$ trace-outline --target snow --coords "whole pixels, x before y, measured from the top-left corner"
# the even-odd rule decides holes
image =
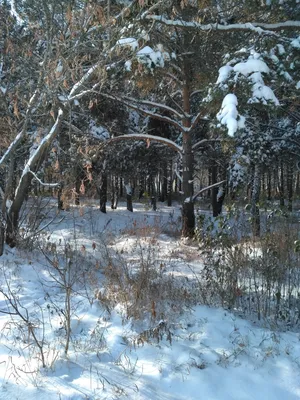
[[[131,71],[132,64],[133,63],[129,60],[125,62],[125,70],[127,71]]]
[[[299,37],[291,41],[291,46],[296,49],[300,49],[300,35]]]
[[[94,138],[102,141],[106,140],[110,138],[110,134],[106,128],[102,126],[98,126],[95,121],[91,119],[89,125],[89,132]]]
[[[266,105],[270,102],[275,103],[273,104],[278,105],[280,104],[274,93],[271,88],[265,85],[262,76],[260,72],[256,72],[251,75],[250,78],[253,84],[252,89],[253,95],[252,93],[252,98],[248,100],[248,103],[254,103],[261,102],[261,103]]]
[[[227,81],[230,75],[233,70],[234,69],[230,66],[227,65],[222,67],[219,70],[219,76],[217,81],[216,84],[219,84],[224,82]]]
[[[300,89],[300,81],[298,81],[296,85],[296,89]]]
[[[7,252],[1,260],[2,266],[7,268],[6,278],[12,277],[11,284],[17,289],[20,302],[30,310],[32,316],[37,316],[41,309],[44,313],[44,329],[46,353],[50,367],[41,369],[32,345],[28,346],[26,336],[21,339],[7,314],[0,314],[0,325],[2,329],[2,337],[0,347],[0,399],[33,398],[37,400],[71,399],[76,400],[103,398],[109,399],[156,400],[163,399],[198,400],[200,396],[212,400],[268,399],[277,400],[285,399],[290,400],[298,399],[300,395],[298,359],[300,355],[300,345],[297,333],[281,333],[257,326],[223,309],[198,305],[177,316],[170,325],[170,339],[163,334],[161,340],[151,339],[133,343],[139,336],[139,331],[132,321],[124,321],[122,317],[123,308],[118,304],[109,314],[98,300],[91,303],[79,291],[76,296],[77,306],[72,319],[72,347],[67,357],[62,354],[63,332],[60,327],[60,318],[49,298],[50,294],[58,309],[64,307],[64,299],[57,286],[52,286],[52,291],[45,296],[45,289],[51,287],[51,276],[44,262],[21,250]],[[144,211],[137,204],[133,214],[126,211],[122,204],[120,209],[100,216],[97,210],[87,207],[81,215],[75,211],[54,229],[50,240],[58,245],[60,237],[70,241],[73,236],[72,227],[74,223],[80,228],[76,239],[85,244],[91,265],[100,250],[92,250],[92,239],[85,232],[90,229],[90,212],[97,225],[96,232],[104,232],[107,238],[114,234],[113,248],[133,261],[136,238],[120,233],[134,225],[136,231],[146,225],[153,226],[157,222],[163,226],[170,220],[170,208],[163,207],[157,212]],[[159,242],[160,252],[167,266],[168,252],[179,251],[177,260],[170,270],[176,277],[189,272],[180,258],[186,249],[177,241],[163,234],[155,237]],[[197,256],[192,264],[194,268],[203,268]],[[7,307],[2,297],[0,304],[2,311]],[[173,208],[174,222],[178,216],[178,209]],[[166,320],[157,321],[157,326],[163,326]]]
[[[22,322],[12,315],[4,314],[8,306],[4,296],[0,295],[0,327],[1,331],[0,354],[0,399],[70,400],[107,399],[158,400],[162,399],[191,400],[205,399],[214,400],[268,399],[277,400],[295,400],[300,398],[299,372],[300,343],[298,333],[280,333],[245,320],[227,310],[199,305],[181,312],[172,309],[162,318],[158,317],[154,324],[162,332],[160,338],[142,336],[144,320],[139,324],[123,318],[124,308],[118,303],[108,313],[103,302],[88,297],[86,290],[82,290],[77,282],[76,296],[72,297],[72,338],[68,356],[63,354],[64,334],[60,310],[65,308],[64,294],[58,284],[59,274],[49,266],[43,256],[20,248],[15,250],[7,249],[0,261],[2,290],[9,281],[11,288],[17,295],[21,305],[29,310],[29,315],[35,323],[35,332],[43,337],[47,368],[41,368],[39,355],[26,328],[22,331]],[[157,212],[146,211],[141,204],[134,204],[134,213],[129,213],[122,202],[118,210],[108,210],[106,215],[100,214],[92,202],[58,216],[57,221],[47,235],[50,244],[58,250],[63,249],[65,244],[85,246],[84,263],[78,264],[79,271],[87,262],[86,274],[94,273],[94,287],[104,294],[102,268],[95,272],[95,262],[103,253],[103,240],[110,249],[128,260],[128,264],[132,269],[139,258],[138,249],[147,248],[151,239],[166,275],[170,274],[176,279],[184,278],[186,282],[203,267],[196,248],[190,248],[164,233],[153,233],[148,236],[138,236],[138,232],[177,225],[180,212],[178,207],[169,208],[162,205]],[[189,265],[183,258],[189,250]],[[163,330],[164,324],[168,324],[167,331]]]
[[[219,120],[221,124],[226,126],[228,130],[228,135],[232,137],[233,137],[238,128],[238,120],[237,122],[238,114],[237,108],[238,102],[237,97],[233,94],[227,94],[223,100],[222,104],[221,109],[217,115],[217,119]]]
[[[121,38],[123,39],[119,39],[116,43],[117,46],[122,46],[129,47],[134,51],[138,49],[139,47],[138,41],[134,38]]]
[[[59,60],[56,68],[56,72],[59,74],[62,73],[63,69],[63,64],[61,60]]]
[[[153,50],[150,46],[146,46],[139,50],[136,54],[136,55],[138,59],[141,63],[146,64],[149,69],[153,69],[153,66],[158,66],[163,67],[164,65],[164,58],[162,52],[158,50],[158,51]]]
[[[266,63],[261,59],[261,55],[256,52],[252,52],[247,61],[236,63],[233,67],[229,65],[222,66],[219,70],[219,75],[216,84],[226,89],[226,82],[231,78],[232,73],[236,73],[233,79],[236,83],[242,75],[248,79],[249,79],[252,84],[252,96],[248,101],[249,104],[254,103],[261,103],[265,105],[272,103],[278,106],[280,103],[273,91],[270,87],[265,85],[262,74],[269,74],[270,70]],[[235,110],[232,108],[231,112],[233,117],[230,123],[231,127],[231,132],[235,132],[236,130],[234,119]],[[286,80],[291,81],[292,77],[287,73],[284,74]],[[273,55],[272,57],[274,61],[278,62],[277,56]]]
[[[286,52],[284,46],[281,44],[277,44],[278,51],[280,55],[284,55]]]
[[[244,76],[248,76],[250,74],[254,72],[259,72],[268,73],[270,72],[269,68],[265,62],[261,60],[249,58],[246,62],[237,63],[233,68],[234,71],[243,74]]]

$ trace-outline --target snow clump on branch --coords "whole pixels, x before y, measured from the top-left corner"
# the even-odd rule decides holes
[[[224,125],[227,127],[229,136],[233,137],[236,132],[238,128],[242,128],[244,125],[245,118],[239,115],[237,109],[238,101],[236,95],[231,93],[232,94],[227,94],[223,100],[222,104],[221,109],[217,115],[217,119],[221,122],[218,126]]]
[[[265,85],[262,74],[270,74],[270,69],[266,63],[261,59],[261,55],[256,52],[252,52],[246,61],[236,63],[234,66],[228,65],[229,63],[219,69],[219,76],[216,84],[222,86],[220,87],[226,88],[226,83],[233,75],[233,80],[236,84],[241,76],[248,78],[252,86],[252,97],[248,101],[249,104],[256,103],[261,103],[265,105],[272,103],[278,106],[279,102],[271,88]]]

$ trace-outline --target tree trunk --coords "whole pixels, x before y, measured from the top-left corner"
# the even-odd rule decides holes
[[[172,186],[173,182],[172,169],[172,162],[171,160],[168,164],[167,177],[167,206],[170,207],[172,206]]]
[[[287,182],[288,200],[288,210],[291,211],[292,211],[293,199],[293,169],[291,164],[289,162],[287,165]]]
[[[225,198],[226,192],[225,187],[221,186],[218,188],[217,199],[217,215],[221,215],[222,214],[222,210],[223,204]]]
[[[58,210],[64,210],[64,206],[62,198],[63,184],[63,182],[61,182],[59,188],[58,187],[57,198],[57,204]]]
[[[267,179],[267,200],[270,201],[271,201],[272,195],[272,177],[271,172],[272,171],[268,170]]]
[[[119,197],[122,198],[123,196],[123,179],[124,178],[120,177],[119,192]]]
[[[280,207],[283,208],[284,206],[284,168],[283,163],[281,160],[280,165],[279,187],[279,191]]]
[[[81,183],[80,174],[78,170],[76,172],[75,183],[75,205],[80,205],[80,191]]]
[[[144,178],[140,178],[139,181],[139,200],[141,200],[143,198],[145,190],[145,187]]]
[[[154,195],[153,197],[152,195],[151,200],[152,211],[156,211],[157,209],[156,201],[156,197]]]
[[[7,219],[6,242],[11,247],[15,247],[16,243],[16,236],[18,232],[19,214],[24,201],[28,193],[28,190],[33,177],[30,171],[35,173],[38,169],[38,168],[44,160],[50,146],[57,135],[60,131],[61,122],[64,114],[60,108],[55,122],[49,132],[41,142],[29,160],[24,169],[17,188],[15,194],[12,204],[7,214]]]
[[[117,176],[113,176],[111,180],[111,209],[117,209],[118,201],[119,188],[118,187],[118,178]]]
[[[106,213],[107,192],[107,176],[105,172],[104,171],[101,175],[101,182],[99,188],[100,206],[100,210],[102,213]]]
[[[0,212],[0,256],[2,256],[4,251],[5,233],[5,228],[6,222],[5,224],[5,219],[2,212]]]
[[[195,223],[194,207],[194,203],[192,199],[193,193],[193,158],[191,142],[191,138],[189,133],[183,133],[183,174],[182,187],[184,195],[184,199],[182,209],[182,235],[185,237],[191,237],[194,235]]]
[[[217,202],[218,188],[216,187],[211,189],[211,202],[213,214],[213,217],[217,217],[219,215],[218,208],[219,210]],[[217,183],[217,165],[214,163],[211,168],[211,183],[212,185],[216,183]]]
[[[251,208],[252,231],[254,237],[259,237],[260,235],[260,218],[259,201],[260,197],[261,177],[261,167],[257,164],[254,166],[253,183],[252,189]]]
[[[160,173],[160,184],[161,190],[159,198],[160,201],[163,202],[165,201],[167,197],[168,187],[168,171],[167,162],[164,162],[162,166],[162,177]]]
[[[297,170],[296,176],[295,189],[294,188],[295,192],[295,195],[298,196],[300,192],[300,174]]]
[[[129,182],[128,184],[125,185],[126,191],[127,210],[131,212],[133,212],[132,197],[133,189],[132,191],[132,187]]]
[[[19,214],[24,201],[27,196],[28,190],[32,179],[32,175],[28,172],[22,179],[19,183],[23,186],[21,191],[20,186],[17,194],[8,212],[7,217],[6,239],[6,243],[11,247],[15,247],[19,224]]]
[[[190,237],[194,236],[195,224],[194,203],[192,197],[193,196],[194,160],[192,148],[191,133],[184,131],[183,134],[183,140],[182,149],[183,147],[182,166],[183,171],[182,178],[182,188],[184,195],[182,210],[182,235],[185,237]],[[189,82],[191,78],[191,64],[189,59],[184,59],[184,72],[185,80],[182,92],[183,98],[183,109],[185,113],[190,114],[191,110],[190,103],[190,87]],[[183,118],[183,125],[186,129],[191,127],[191,120],[188,118]],[[190,40],[187,36],[183,39],[186,41]]]

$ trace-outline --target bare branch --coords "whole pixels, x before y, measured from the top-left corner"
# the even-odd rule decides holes
[[[201,194],[206,191],[216,187],[221,186],[224,182],[225,184],[226,180],[222,180],[224,181],[221,181],[206,187],[202,189],[196,194],[192,197],[192,201],[194,202],[200,194]],[[191,200],[189,199],[188,199],[189,201]]]
[[[216,139],[203,139],[197,142],[192,146],[192,150],[194,150],[198,147],[206,143],[217,142],[219,142],[223,140],[223,139],[218,138]]]
[[[165,116],[146,110],[142,109],[137,105],[131,103],[119,97],[107,94],[108,93],[101,93],[102,96],[119,102],[132,109],[135,110],[143,115],[148,116],[155,119],[160,120],[167,123],[172,125],[182,132],[185,132],[185,128],[178,122],[169,117]]]
[[[179,153],[182,154],[182,147],[178,145],[174,142],[171,140],[157,136],[144,134],[130,134],[126,135],[123,135],[110,139],[100,146],[111,144],[109,143],[125,140],[139,140],[154,141],[162,143],[166,145],[174,150]]]
[[[153,102],[145,100],[136,100],[136,99],[125,96],[123,99],[130,102],[135,103],[138,105],[142,105],[151,107],[155,108],[159,108],[165,111],[167,111],[175,115],[181,120],[184,118],[188,118],[190,116],[185,114],[181,114],[175,110],[175,109],[164,104]]]
[[[197,124],[200,120],[207,122],[211,121],[210,120],[209,118],[203,116],[203,111],[201,111],[192,119],[191,123],[191,127],[190,125],[189,131],[191,131]]]

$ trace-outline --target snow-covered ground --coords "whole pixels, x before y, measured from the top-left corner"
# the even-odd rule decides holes
[[[30,250],[28,244],[18,249],[8,249],[1,259],[0,330],[0,399],[73,400],[87,399],[184,400],[190,399],[227,400],[300,399],[300,337],[298,333],[273,331],[240,318],[226,310],[196,304],[180,308],[170,303],[170,311],[160,318],[149,304],[148,320],[125,319],[124,303],[106,304],[98,293],[103,294],[108,260],[125,260],[128,268],[135,269],[150,249],[160,263],[161,277],[170,276],[188,284],[203,266],[196,247],[186,245],[171,233],[180,229],[180,212],[178,207],[170,208],[162,206],[155,212],[147,210],[143,204],[136,205],[132,214],[123,205],[117,210],[108,210],[106,215],[100,214],[96,207],[91,205],[62,212],[47,229],[40,249]],[[66,310],[66,286],[64,279],[72,286],[70,311],[71,339],[68,354],[64,353],[66,342],[65,316]],[[55,216],[54,207],[41,224]],[[41,363],[41,351],[44,357],[45,369]]]

